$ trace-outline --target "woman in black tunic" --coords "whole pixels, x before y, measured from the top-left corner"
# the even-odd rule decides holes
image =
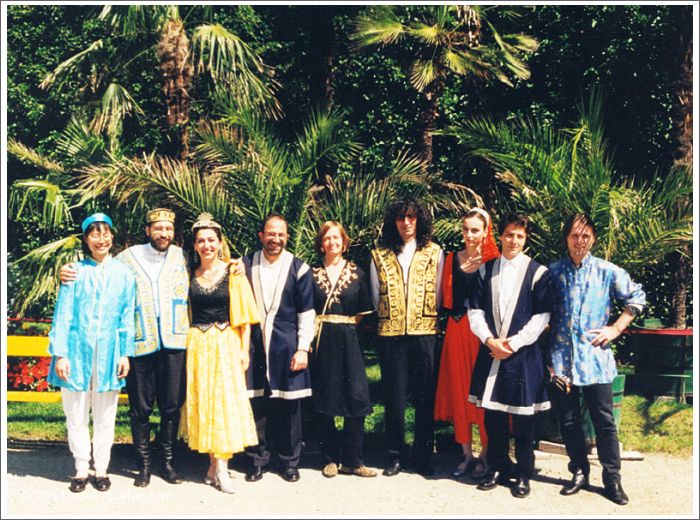
[[[364,417],[372,412],[363,356],[359,346],[356,327],[362,315],[370,313],[372,308],[366,275],[360,267],[342,257],[349,245],[349,237],[340,223],[329,221],[322,225],[317,235],[315,243],[317,252],[323,257],[323,265],[313,268],[314,292],[314,302],[316,314],[316,334],[311,367],[314,409],[317,413],[321,449],[326,463],[321,473],[326,477],[332,477],[339,473],[370,477],[376,476],[376,472],[364,466],[362,459],[364,428]],[[345,417],[342,436],[335,426],[334,416]]]

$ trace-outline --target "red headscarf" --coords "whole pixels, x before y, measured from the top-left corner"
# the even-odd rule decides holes
[[[472,208],[470,212],[476,210],[486,218],[487,224],[486,233],[482,242],[482,264],[500,256],[500,252],[493,235],[491,218],[487,212],[480,208]],[[451,309],[453,305],[452,296],[452,263],[456,253],[452,253],[447,256],[445,264],[443,268],[442,289],[442,305],[444,308]]]
[[[488,220],[487,231],[482,243],[482,263],[484,263],[500,256],[500,252],[493,235],[492,226],[492,222],[490,218]]]

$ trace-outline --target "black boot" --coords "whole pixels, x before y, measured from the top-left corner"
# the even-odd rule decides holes
[[[169,483],[174,484],[178,484],[182,483],[182,479],[173,467],[173,458],[174,444],[176,439],[179,417],[162,418],[159,433],[163,459],[162,468],[162,478]]]
[[[130,423],[133,442],[139,462],[139,472],[134,481],[134,486],[139,487],[145,487],[150,484],[151,470],[150,435],[150,423],[148,418],[130,417]]]

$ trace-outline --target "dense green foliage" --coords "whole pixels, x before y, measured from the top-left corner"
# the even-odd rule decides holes
[[[489,15],[503,34],[523,32],[538,40],[539,49],[527,59],[530,79],[514,80],[512,88],[483,82],[468,76],[447,75],[438,108],[437,128],[447,128],[479,115],[503,122],[529,117],[546,127],[561,129],[577,119],[577,107],[595,85],[603,96],[603,122],[612,168],[620,179],[650,180],[669,171],[673,156],[672,138],[674,63],[679,25],[693,23],[677,5],[549,5],[523,9],[520,19],[501,16],[496,8]],[[358,174],[378,180],[392,175],[397,157],[416,152],[420,137],[417,119],[426,101],[411,85],[410,65],[416,54],[416,43],[406,40],[402,45],[356,50],[350,39],[364,6],[260,6],[205,6],[182,10],[186,28],[208,21],[220,24],[237,35],[271,67],[283,116],[266,122],[275,138],[292,150],[313,109],[329,102],[340,115],[338,135],[351,137],[361,145],[354,154],[320,162],[309,183],[322,181],[328,174],[343,186]],[[8,94],[7,135],[62,165],[64,173],[53,180],[68,189],[78,172],[79,161],[60,144],[69,121],[96,103],[98,94],[82,88],[85,77],[104,72],[86,65],[59,89],[40,89],[39,84],[59,64],[104,37],[104,55],[109,57],[119,44],[105,21],[95,19],[101,7],[37,5],[8,6]],[[126,84],[144,114],[125,117],[119,144],[122,157],[135,158],[163,151],[165,122],[156,53],[134,51],[127,68],[104,67]],[[119,244],[140,240],[140,223],[129,215],[142,215],[142,208],[132,200],[118,208],[106,192],[102,197],[72,209],[73,220],[45,230],[36,212],[26,211],[8,224],[8,249],[10,261],[75,230],[75,223],[96,207],[123,214],[124,229]],[[487,209],[494,210],[499,183],[495,168],[449,136],[443,135],[434,139],[432,168],[441,181],[465,184],[483,198]],[[201,121],[217,121],[227,112],[212,94],[213,82],[210,76],[198,75],[193,78],[190,123],[193,133]],[[650,289],[651,313],[667,315],[668,272],[659,264],[641,271],[642,280]],[[10,156],[7,182],[47,175],[45,171]],[[328,73],[332,90],[325,100],[318,97],[318,84],[323,78],[321,60],[333,63]],[[353,230],[365,247],[371,244],[371,222],[359,220]],[[438,238],[448,249],[458,245],[459,235],[448,227]],[[29,308],[30,315],[51,315],[49,299]],[[26,273],[11,266],[9,294]],[[333,41],[322,39],[320,21],[331,21]],[[250,230],[244,241],[233,248],[241,252],[255,242]],[[193,168],[205,173],[210,172],[197,157]],[[410,16],[419,16],[419,7],[408,7]]]

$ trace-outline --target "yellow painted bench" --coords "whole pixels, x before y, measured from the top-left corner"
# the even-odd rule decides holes
[[[7,336],[7,357],[48,357],[49,338],[46,336]],[[7,391],[7,402],[42,402],[46,403],[55,402],[60,402],[61,398],[61,392],[16,391]],[[120,394],[119,399],[119,404],[124,404],[128,403],[128,396],[125,394]]]

